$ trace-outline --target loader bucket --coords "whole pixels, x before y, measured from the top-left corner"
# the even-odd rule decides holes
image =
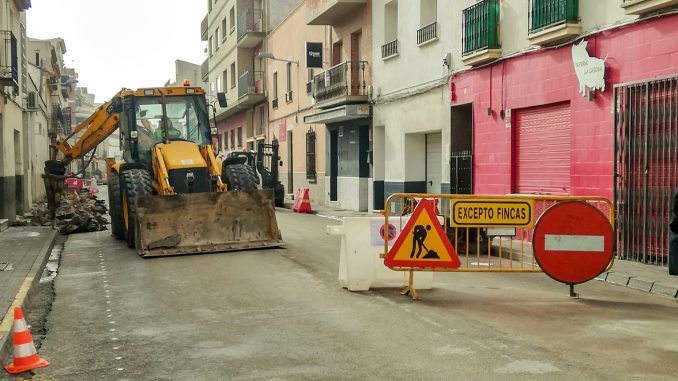
[[[145,257],[221,252],[284,246],[277,224],[273,203],[273,195],[268,191],[242,191],[184,194],[165,196],[146,196],[137,198],[136,246],[140,256]]]

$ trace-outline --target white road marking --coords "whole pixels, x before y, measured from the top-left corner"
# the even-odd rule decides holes
[[[603,252],[604,250],[605,236],[581,235],[555,235],[545,234],[545,251],[567,251],[590,252]]]

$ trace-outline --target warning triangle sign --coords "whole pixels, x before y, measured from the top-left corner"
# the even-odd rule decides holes
[[[432,201],[423,198],[417,206],[387,255],[384,262],[388,268],[446,268],[457,269],[461,264],[456,252],[452,246],[436,216]]]

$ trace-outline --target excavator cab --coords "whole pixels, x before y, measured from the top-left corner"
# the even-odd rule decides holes
[[[71,147],[66,141],[55,144],[56,151],[63,154],[62,159],[48,162],[46,167],[52,178],[63,176],[63,170],[58,166],[72,158],[81,157],[116,129],[120,128],[124,161],[111,165],[109,176],[109,206],[113,236],[124,240],[143,257],[215,252],[279,246],[283,245],[276,221],[271,192],[258,189],[258,179],[254,178],[249,167],[238,161],[218,161],[213,152],[208,110],[203,89],[185,86],[122,91],[100,110],[73,131],[84,131],[83,136]]]

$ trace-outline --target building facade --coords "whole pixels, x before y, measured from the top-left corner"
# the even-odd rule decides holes
[[[214,142],[219,156],[223,157],[234,151],[255,150],[258,144],[266,140],[264,132],[266,127],[267,113],[263,62],[255,58],[267,33],[280,23],[300,1],[298,0],[219,0],[208,0],[208,13],[201,25],[201,36],[208,44],[206,51],[208,57],[201,67],[202,78],[208,85],[207,95],[211,104],[215,106],[218,135]],[[217,101],[217,93],[224,93],[227,106],[222,108]]]
[[[198,86],[206,89],[208,88],[208,84],[202,80],[201,65],[177,59],[175,62],[175,78],[169,81],[164,85],[169,86],[182,86],[185,80],[188,80],[192,86]]]
[[[265,66],[266,80],[266,92],[268,97],[267,128],[264,135],[267,142],[277,138],[280,148],[279,152],[282,165],[280,169],[280,180],[285,187],[287,193],[292,193],[299,188],[308,188],[311,205],[325,205],[325,126],[321,124],[304,124],[304,118],[312,112],[314,100],[312,91],[308,86],[312,81],[315,69],[308,68],[305,58],[306,52],[306,42],[324,41],[325,27],[306,24],[308,2],[302,1],[277,27],[270,31],[257,58]]]
[[[450,106],[448,97],[447,84],[453,70],[461,68],[452,57],[459,57],[460,51],[454,40],[460,24],[454,14],[460,2],[436,1],[395,1],[373,0],[374,41],[373,45],[374,65],[374,88],[373,92],[375,141],[380,142],[376,144],[374,154],[378,170],[376,177],[384,180],[384,197],[397,192],[438,193],[449,191],[449,171],[445,171],[450,153]]]
[[[470,1],[462,12],[462,23],[471,31],[474,18],[496,14],[498,22],[474,31],[497,37],[489,43],[474,41],[467,31],[463,38],[461,62],[483,66],[456,74],[449,84],[452,116],[451,136],[472,136],[472,163],[470,177],[474,193],[528,193],[562,195],[597,195],[615,200],[617,212],[618,254],[623,258],[632,258],[647,262],[666,263],[668,251],[668,228],[670,197],[678,185],[678,161],[676,139],[678,116],[672,111],[678,103],[678,58],[676,1],[550,1],[558,6],[558,12],[544,14],[542,0],[527,3],[483,1],[479,10]]]
[[[25,149],[28,143],[27,138],[29,127],[26,109],[28,82],[28,76],[26,58],[26,33],[25,12],[31,5],[29,0],[1,0],[0,5],[0,71],[0,86],[2,101],[0,101],[0,218],[14,220],[17,214],[27,211],[25,207],[30,201],[30,171],[29,156]]]
[[[378,135],[373,128],[370,99],[373,69],[372,50],[372,0],[355,1],[307,0],[306,21],[308,25],[325,26],[325,32],[323,42],[323,68],[313,75],[309,87],[314,99],[314,111],[303,119],[309,126],[326,125],[324,153],[325,157],[324,188],[324,203],[338,208],[359,211],[372,210],[383,206],[383,161],[375,163],[375,152],[380,151],[379,143],[374,139]]]

